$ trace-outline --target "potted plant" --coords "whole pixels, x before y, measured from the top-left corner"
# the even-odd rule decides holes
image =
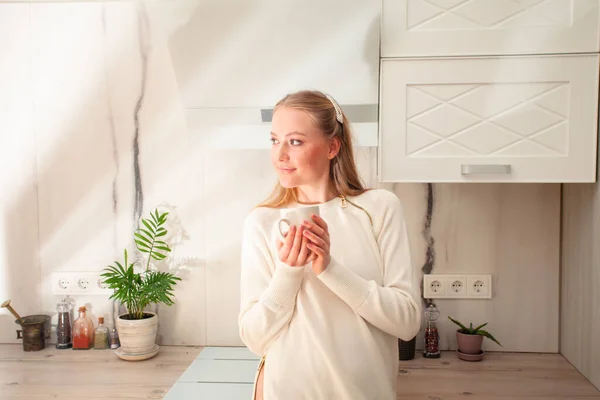
[[[502,346],[494,337],[492,334],[482,328],[486,326],[487,322],[474,328],[472,323],[467,327],[458,321],[448,316],[449,319],[459,327],[456,332],[458,347],[457,353],[461,359],[468,361],[480,361],[483,357],[484,353],[481,348],[484,336],[490,339]]]
[[[174,286],[182,279],[169,272],[162,272],[151,268],[151,260],[161,261],[166,258],[171,249],[167,243],[159,239],[167,235],[167,230],[164,226],[167,220],[168,212],[159,214],[157,209],[150,213],[150,219],[142,218],[143,227],[136,229],[134,233],[136,247],[142,253],[147,254],[147,262],[129,262],[127,250],[124,250],[124,264],[114,261],[115,265],[109,266],[103,270],[103,283],[114,292],[109,299],[115,299],[126,306],[127,312],[120,314],[116,320],[116,327],[119,337],[121,346],[116,353],[123,359],[136,360],[149,358],[157,354],[159,349],[155,343],[158,329],[158,317],[156,313],[145,310],[148,305],[162,303],[170,306],[174,303],[172,299]]]

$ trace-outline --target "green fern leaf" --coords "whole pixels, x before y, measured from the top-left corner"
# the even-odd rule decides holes
[[[136,232],[135,234],[134,232],[134,236],[145,242],[149,245],[153,244],[152,243],[151,240],[143,235],[140,234]]]
[[[152,239],[154,235],[153,233],[145,229],[141,228],[140,228],[136,231],[144,233],[146,237],[148,240],[152,240]]]
[[[144,225],[152,234],[153,237],[156,229],[156,227],[153,222],[146,219],[142,219],[142,222]]]

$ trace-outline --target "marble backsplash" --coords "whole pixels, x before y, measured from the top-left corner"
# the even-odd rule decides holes
[[[0,155],[2,159],[0,249],[0,298],[10,298],[20,314],[53,313],[59,297],[51,293],[53,271],[96,271],[121,258],[124,246],[131,249],[131,233],[139,217],[162,203],[174,205],[190,239],[176,251],[197,261],[176,289],[176,306],[160,308],[160,344],[241,345],[237,331],[240,241],[243,218],[270,190],[275,181],[267,149],[212,149],[205,145],[212,132],[191,126],[186,114],[195,107],[209,106],[211,99],[196,82],[190,90],[188,73],[196,68],[200,77],[204,70],[217,74],[219,70],[182,55],[186,45],[192,48],[198,32],[194,2],[138,2],[78,2],[0,3]],[[437,300],[443,319],[450,315],[464,321],[489,322],[489,330],[505,345],[502,349],[487,340],[483,347],[493,350],[558,352],[560,207],[560,184],[380,184],[377,180],[377,148],[357,148],[357,160],[363,180],[371,187],[383,187],[397,194],[405,206],[415,270],[419,273],[492,273],[494,278],[494,297],[490,300]],[[355,71],[361,96],[340,92],[341,104],[377,101],[376,52],[367,51],[365,71]],[[4,311],[0,314],[0,343],[16,342],[14,319]],[[77,302],[91,304],[94,316],[110,315],[111,305],[106,297],[77,297]],[[442,348],[455,348],[452,326],[442,321]],[[275,88],[272,84],[257,104],[270,107]],[[290,80],[290,91],[302,83],[289,77],[298,71],[297,66],[279,78]],[[227,73],[242,73],[248,64],[246,59]],[[210,92],[220,102],[211,106],[229,106],[217,92]],[[229,87],[227,96],[234,96],[240,89]],[[344,87],[344,78],[331,87]],[[246,89],[242,100],[252,101]]]

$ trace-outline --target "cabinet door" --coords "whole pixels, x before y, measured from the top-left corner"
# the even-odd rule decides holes
[[[272,106],[287,93],[298,90],[315,88],[332,94],[340,104],[376,104],[378,96],[379,43],[381,5],[376,1],[353,0],[335,1],[307,0],[302,1],[238,0],[204,0],[193,2],[192,11],[180,17],[187,19],[169,40],[173,66],[182,94],[184,108],[256,108]]]
[[[575,56],[511,57],[444,59],[386,59],[381,62],[381,88],[379,154],[379,173],[381,181],[449,182],[594,182],[596,174],[596,151],[598,115],[598,55]]]
[[[271,113],[277,101],[289,93],[305,89],[316,89],[331,94],[339,103],[352,123],[358,146],[377,146],[380,23],[381,5],[378,1],[348,0],[338,1],[306,0],[302,1],[240,0],[201,0],[203,1],[159,2],[170,11],[165,19],[175,26],[175,34],[169,36],[169,48],[173,70],[178,81],[188,129],[194,141],[204,150],[229,149],[270,148],[269,134]]]
[[[459,55],[495,55],[520,54],[598,52],[600,39],[599,28],[599,8],[600,0],[404,0],[383,0],[382,19],[382,57]]]

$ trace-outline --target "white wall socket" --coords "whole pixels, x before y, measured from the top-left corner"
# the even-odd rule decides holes
[[[471,299],[487,299],[492,298],[492,279],[491,274],[425,274],[423,282],[423,298],[448,298]]]
[[[55,295],[112,295],[112,290],[104,287],[101,283],[102,279],[101,274],[104,272],[98,271],[82,271],[78,272],[72,271],[60,271],[52,273],[52,293]]]

